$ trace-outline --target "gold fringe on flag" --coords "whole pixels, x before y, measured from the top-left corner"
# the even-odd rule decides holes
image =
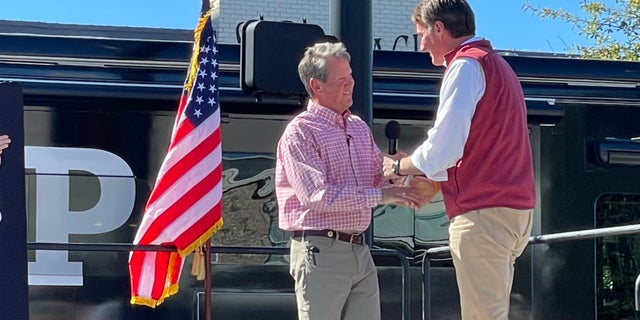
[[[204,255],[205,250],[204,246],[200,246],[194,251],[192,265],[191,274],[196,277],[196,279],[200,281],[205,279],[206,271],[205,260],[205,253]]]

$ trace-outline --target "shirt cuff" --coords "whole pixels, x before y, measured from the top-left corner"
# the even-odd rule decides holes
[[[422,157],[420,148],[418,148],[411,156],[410,160],[415,167],[425,174],[425,176],[431,180],[436,181],[448,181],[448,175],[446,170],[435,172],[431,172],[427,165],[422,165],[421,163]]]
[[[368,206],[372,208],[376,206],[382,202],[382,192],[380,188],[365,188],[363,191],[365,197],[365,201]]]

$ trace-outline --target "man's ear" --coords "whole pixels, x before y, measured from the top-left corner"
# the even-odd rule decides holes
[[[444,25],[442,21],[436,20],[433,24],[434,31],[438,33],[439,34],[445,31],[446,30]]]
[[[321,89],[322,88],[321,83],[318,79],[312,78],[310,80],[310,87],[313,92],[319,92]]]

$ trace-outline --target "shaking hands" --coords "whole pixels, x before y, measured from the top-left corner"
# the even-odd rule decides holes
[[[384,178],[392,179],[393,183],[400,186],[401,185],[411,190],[411,198],[407,199],[403,199],[403,201],[411,201],[410,205],[403,204],[413,208],[419,208],[429,203],[434,196],[440,191],[440,185],[437,181],[429,180],[426,176],[422,175],[420,171],[412,165],[408,168],[403,168],[403,174],[398,175],[399,171],[398,164],[396,161],[406,157],[406,153],[399,152],[393,155],[384,155],[382,169]],[[406,159],[404,163],[408,163]]]

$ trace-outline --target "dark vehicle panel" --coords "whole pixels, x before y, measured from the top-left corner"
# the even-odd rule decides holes
[[[25,151],[28,241],[64,243],[131,243],[167,146],[191,51],[191,31],[181,30],[61,25],[0,21],[0,81],[19,82],[24,89]],[[640,93],[637,88],[639,63],[585,60],[514,52],[503,53],[519,75],[526,97],[539,198],[533,234],[570,231],[637,221],[633,213],[613,220],[603,203],[630,204],[639,191],[638,151],[631,138],[640,136]],[[240,90],[239,45],[219,44],[224,178],[223,211],[225,226],[212,237],[213,247],[234,246],[287,248],[288,234],[278,229],[274,185],[275,145],[288,120],[303,108],[301,99],[265,96],[258,100]],[[128,252],[63,251],[29,250],[29,304],[31,319],[203,319],[203,284],[189,274],[191,259],[187,258],[178,293],[155,309],[129,305]],[[587,240],[529,247],[517,264],[510,319],[547,319],[551,316],[567,319],[613,319],[625,313],[614,313],[602,297],[620,297],[622,293],[611,289],[607,271],[617,267],[606,249],[632,248],[639,239]],[[400,150],[411,152],[425,137],[437,107],[442,68],[433,67],[425,54],[414,52],[374,51],[372,128],[376,142],[384,152],[387,144],[383,126],[391,119],[401,122]],[[212,301],[214,317],[244,319],[295,319],[295,303],[286,254],[214,253],[212,264]],[[410,319],[422,319],[420,262],[426,249],[447,244],[448,221],[440,195],[419,211],[390,205],[373,209],[375,248],[399,251],[410,263]],[[434,260],[431,287],[432,319],[457,319],[459,311],[455,278],[449,259]],[[403,271],[398,260],[376,255],[380,278],[383,319],[401,319]],[[640,269],[635,265],[625,269],[625,278],[614,283],[627,283]],[[617,149],[603,157],[602,148]],[[621,143],[611,146],[612,137]]]

